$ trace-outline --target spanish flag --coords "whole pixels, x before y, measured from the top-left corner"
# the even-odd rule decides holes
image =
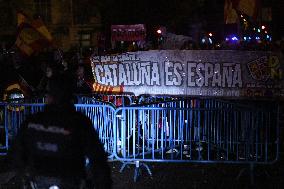
[[[241,13],[246,15],[250,17],[255,20],[256,20],[258,15],[259,9],[259,4],[260,6],[259,0],[239,0],[237,8],[237,10],[241,12]]]
[[[118,94],[123,93],[124,86],[123,85],[117,86],[113,86],[100,84],[96,82],[94,82],[93,85],[93,91],[96,92],[106,94],[110,93],[114,93]]]
[[[30,56],[36,52],[38,52],[47,47],[51,45],[52,45],[52,37],[47,28],[44,24],[42,20],[40,18],[34,19],[29,19],[24,13],[20,12],[17,13],[18,22],[17,27],[18,27],[17,38],[15,43],[16,47],[18,47],[21,52],[27,56]]]
[[[236,2],[237,4],[236,0],[225,0],[224,9],[224,20],[225,24],[235,24],[239,22],[238,14],[236,8]]]
[[[238,23],[239,18],[239,14],[244,14],[250,17],[255,20],[256,20],[260,9],[260,5],[259,0],[225,0],[224,9],[224,18],[225,24],[229,24]]]

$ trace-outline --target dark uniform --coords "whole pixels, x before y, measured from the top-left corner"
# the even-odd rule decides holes
[[[90,119],[81,113],[76,111],[74,105],[68,103],[64,104],[51,103],[45,107],[45,111],[33,115],[27,118],[21,126],[14,144],[13,156],[15,160],[15,168],[21,176],[29,176],[26,178],[32,180],[40,186],[39,180],[42,178],[49,182],[54,182],[62,188],[80,188],[81,180],[87,177],[91,177],[94,182],[97,189],[106,189],[111,188],[111,181],[110,170],[107,161],[107,156],[102,145],[99,140],[98,134],[94,129]],[[88,166],[89,170],[86,174],[86,159],[88,159]],[[46,188],[44,187],[38,186],[38,188]],[[60,180],[59,184],[56,179]]]

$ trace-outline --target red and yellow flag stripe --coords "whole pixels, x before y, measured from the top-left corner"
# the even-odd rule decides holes
[[[93,88],[94,92],[103,93],[122,93],[124,91],[124,87],[123,85],[119,86],[115,86],[105,85],[100,84],[96,82],[93,83]]]

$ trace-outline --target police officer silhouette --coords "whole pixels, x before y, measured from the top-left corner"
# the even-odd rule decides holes
[[[44,111],[32,115],[25,120],[21,126],[14,143],[12,152],[14,159],[15,170],[25,183],[25,187],[44,189],[53,187],[63,189],[87,188],[86,183],[89,183],[97,189],[106,189],[111,188],[112,183],[110,170],[107,161],[107,156],[96,132],[89,118],[76,110],[72,101],[73,97],[73,85],[62,76],[60,75],[49,80],[47,90],[46,100],[47,104],[45,106]],[[86,157],[88,160],[88,167],[89,171],[86,171]],[[93,182],[85,182],[87,177]]]

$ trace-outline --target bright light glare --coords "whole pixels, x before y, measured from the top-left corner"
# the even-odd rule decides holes
[[[234,36],[235,37],[230,38],[234,41],[238,40],[238,38]]]
[[[60,189],[58,186],[54,185],[52,186],[50,186],[49,189]]]
[[[214,43],[213,42],[211,38],[208,39],[210,44]]]
[[[162,32],[159,28],[157,31],[158,34],[161,34]]]

